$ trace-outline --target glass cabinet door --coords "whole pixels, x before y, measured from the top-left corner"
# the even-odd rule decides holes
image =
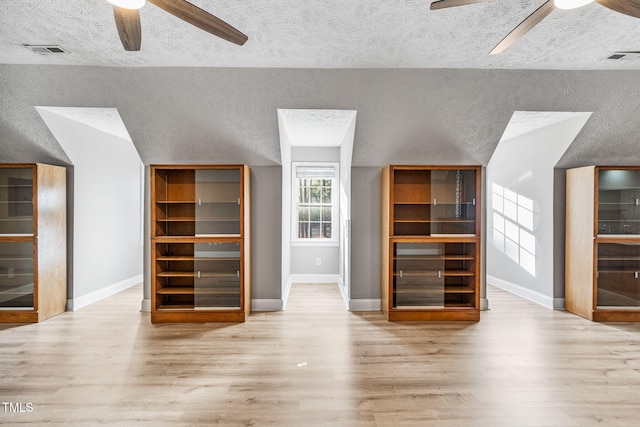
[[[393,308],[444,307],[445,301],[444,287],[445,283],[444,275],[445,261],[443,251],[445,246],[441,243],[421,243],[399,242],[393,244]]]
[[[476,214],[476,181],[475,170],[432,170],[431,175],[431,235],[448,234],[475,234]]]
[[[597,293],[597,307],[640,307],[640,244],[614,243],[598,243]]]
[[[34,309],[34,247],[33,242],[0,242],[0,310],[13,309]]]
[[[213,169],[209,170],[195,170],[196,190],[196,207],[195,214],[196,218],[195,235],[200,236],[240,235],[241,228],[240,201],[241,197],[240,190],[240,170]]]
[[[33,216],[33,170],[30,168],[8,168],[4,169],[0,169],[0,235],[33,235],[34,231]]]
[[[597,234],[602,235],[640,235],[640,170],[612,170],[606,169],[598,172],[598,227]]]
[[[241,305],[240,297],[241,287],[241,253],[240,242],[208,242],[195,244],[194,261],[194,303],[196,309],[239,309]]]

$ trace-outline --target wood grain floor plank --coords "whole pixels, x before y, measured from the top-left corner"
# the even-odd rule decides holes
[[[73,313],[66,313],[34,325],[0,325],[0,402],[32,403],[33,411],[18,413],[7,411],[0,404],[0,425],[88,426],[109,424],[127,426],[200,425],[247,426],[510,426],[632,426],[640,419],[640,323],[594,323],[566,312],[551,311],[497,289],[489,288],[491,311],[483,312],[481,322],[388,322],[377,312],[348,313],[336,284],[298,284],[294,286],[285,312],[255,313],[244,324],[150,324],[148,314],[137,311],[142,290],[138,286]]]

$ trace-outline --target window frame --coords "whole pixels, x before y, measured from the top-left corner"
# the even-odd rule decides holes
[[[335,162],[292,162],[291,193],[292,200],[291,219],[291,228],[292,226],[291,241],[292,245],[297,246],[338,246],[339,242],[338,238],[339,234],[337,217],[339,212],[339,196],[338,192],[339,186],[339,163]],[[298,211],[299,207],[298,190],[298,178],[297,167],[320,167],[325,168],[329,167],[334,169],[334,176],[331,180],[331,238],[317,237],[302,238],[298,237]],[[318,179],[328,179],[319,177]]]

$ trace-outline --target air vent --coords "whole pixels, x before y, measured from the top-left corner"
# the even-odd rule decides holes
[[[640,51],[619,51],[607,57],[607,59],[616,60],[636,60],[640,59]]]
[[[35,53],[42,55],[59,54],[64,53],[68,52],[58,45],[32,45],[24,44],[23,46]]]

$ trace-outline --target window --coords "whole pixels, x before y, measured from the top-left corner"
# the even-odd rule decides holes
[[[296,231],[295,240],[316,241],[329,240],[333,241],[337,240],[337,231],[335,226],[336,206],[335,196],[336,166],[332,165],[312,165],[307,164],[295,166],[295,197],[294,227]]]

